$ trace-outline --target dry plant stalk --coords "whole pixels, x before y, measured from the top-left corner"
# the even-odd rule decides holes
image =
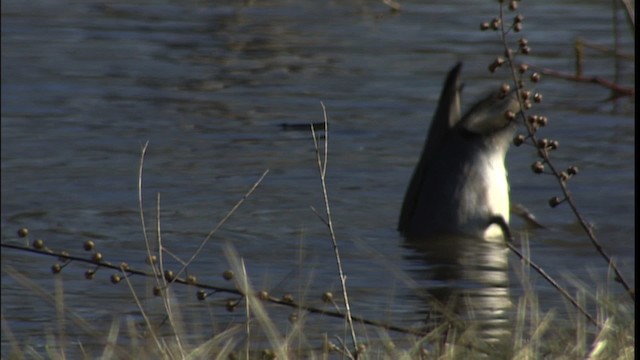
[[[352,318],[351,313],[346,284],[346,277],[344,274],[332,220],[326,184],[326,172],[328,156],[328,120],[325,105],[321,102],[323,112],[324,128],[324,153],[321,160],[317,137],[313,125],[310,126],[314,143],[315,150],[318,168],[320,173],[320,177],[327,219],[320,217],[328,228],[330,233],[339,274],[340,281],[342,289],[342,293],[345,303],[346,317],[349,327],[353,343],[354,349],[358,350],[358,345]]]

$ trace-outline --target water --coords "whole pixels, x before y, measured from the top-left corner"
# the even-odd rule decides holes
[[[426,305],[414,292],[424,281],[403,275],[424,273],[430,266],[405,245],[395,229],[402,198],[421,148],[446,73],[456,61],[463,60],[466,104],[507,75],[491,75],[484,69],[501,51],[496,33],[478,31],[479,24],[496,16],[499,7],[493,2],[402,3],[405,11],[393,14],[377,1],[343,3],[270,1],[253,4],[185,2],[42,2],[2,2],[2,242],[16,242],[16,230],[26,225],[31,231],[30,239],[42,238],[50,248],[82,254],[81,243],[93,238],[107,259],[143,267],[145,253],[137,199],[138,171],[142,146],[149,140],[144,169],[143,188],[145,215],[151,238],[155,238],[156,197],[159,192],[163,245],[185,260],[266,169],[270,171],[256,191],[219,230],[190,269],[204,282],[225,285],[219,274],[229,266],[222,251],[226,243],[232,244],[243,258],[254,284],[278,296],[290,291],[321,307],[320,294],[330,289],[338,294],[339,284],[327,229],[310,208],[325,209],[310,131],[284,130],[281,125],[323,121],[322,100],[329,116],[329,157],[327,183],[334,223],[355,312],[366,317],[389,319],[402,326],[420,324]],[[626,275],[634,282],[634,116],[635,102],[627,98],[607,103],[608,91],[597,86],[547,78],[536,87],[545,97],[538,109],[551,119],[544,136],[560,140],[560,149],[553,155],[559,166],[577,165],[582,172],[570,182],[570,189],[585,217],[595,225],[598,237]],[[507,160],[513,200],[528,207],[549,230],[532,232],[529,237],[532,257],[554,276],[570,275],[592,287],[606,283],[607,266],[581,231],[565,205],[551,211],[546,201],[560,191],[549,176],[535,176],[529,169],[535,154],[531,148],[511,149]],[[586,0],[560,4],[543,1],[520,4],[533,53],[527,62],[568,72],[573,69],[573,42],[578,36],[598,44],[612,45],[610,4]],[[107,280],[111,272],[100,270],[92,283],[84,280],[85,265],[72,264],[63,270],[64,304],[104,333],[115,316],[139,313],[126,286],[111,286]],[[55,308],[2,269],[2,313],[14,334],[39,348],[45,343],[44,333],[57,327]],[[228,320],[242,321],[242,314],[225,314],[222,294],[207,305],[196,301],[191,290],[177,290],[188,317],[203,320],[197,325],[211,333],[211,322],[223,329]],[[3,249],[2,260],[52,294],[55,285],[49,270],[55,259]],[[613,77],[613,60],[588,49],[587,74]],[[559,295],[541,280],[534,281],[544,308],[564,308]],[[311,334],[342,327],[339,321],[311,317]],[[633,63],[622,62],[623,84],[633,85]],[[632,39],[623,24],[621,47],[630,54],[635,51]],[[289,310],[274,308],[274,318],[286,320]],[[517,279],[512,279],[511,296],[521,293]],[[96,340],[82,334],[78,339],[87,345]],[[73,337],[86,332],[71,327]],[[3,330],[3,355],[7,348]]]

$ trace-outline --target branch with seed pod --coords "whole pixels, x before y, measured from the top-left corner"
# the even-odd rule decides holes
[[[499,57],[489,65],[489,69],[492,73],[499,67],[505,65],[509,68],[520,106],[520,118],[526,129],[526,135],[519,134],[514,137],[514,145],[519,146],[527,143],[535,147],[540,160],[535,161],[532,165],[532,171],[537,174],[550,174],[556,178],[563,197],[555,196],[551,197],[548,202],[552,209],[565,202],[566,202],[598,253],[603,257],[615,274],[615,280],[621,284],[635,303],[635,293],[628,281],[624,278],[611,257],[599,242],[592,227],[587,221],[579,210],[567,186],[568,181],[574,176],[578,174],[578,167],[573,165],[562,171],[551,161],[551,152],[558,149],[559,141],[537,137],[537,131],[548,124],[548,117],[539,115],[527,115],[527,111],[536,103],[542,102],[543,98],[541,93],[533,93],[525,89],[525,74],[530,70],[528,65],[524,63],[517,65],[514,58],[518,55],[526,55],[530,53],[531,49],[526,38],[519,38],[517,51],[512,50],[508,42],[508,36],[522,30],[524,18],[521,14],[516,15],[510,25],[505,25],[506,19],[504,2],[500,0],[499,9],[499,16],[490,22],[481,23],[481,30],[487,30],[491,29],[499,32],[506,59]],[[529,81],[534,84],[541,80],[541,72],[535,71],[528,76]],[[508,4],[510,12],[518,9],[518,1],[512,0]],[[503,88],[509,89],[509,85],[504,84]]]
[[[96,250],[95,244],[92,240],[88,240],[83,243],[83,250],[92,253],[88,256],[73,255],[66,251],[55,251],[47,247],[43,239],[36,239],[28,246],[24,245],[5,243],[0,244],[3,249],[9,249],[58,258],[51,269],[53,274],[58,274],[72,263],[82,263],[94,266],[85,272],[85,277],[89,280],[94,279],[100,269],[108,269],[118,271],[110,276],[110,281],[114,284],[118,284],[125,278],[135,276],[165,280],[168,287],[172,285],[183,285],[198,288],[196,295],[197,299],[202,301],[217,293],[224,293],[238,296],[238,300],[228,300],[226,304],[227,311],[234,311],[247,295],[235,287],[225,287],[198,282],[196,275],[190,274],[185,277],[179,277],[169,268],[160,273],[157,257],[153,256],[145,258],[145,263],[152,267],[155,271],[147,271],[135,268],[126,263],[113,263],[106,260],[104,255]],[[295,300],[291,294],[285,294],[280,297],[274,296],[264,289],[251,296],[270,303],[290,307],[300,311],[336,318],[346,319],[347,315],[338,309],[332,293],[327,291],[319,297],[323,303],[333,305],[337,310],[329,310],[318,307],[303,305]],[[428,330],[406,328],[358,316],[351,314],[352,321],[363,324],[382,328],[391,331],[419,336],[424,336],[428,334]],[[227,270],[222,273],[222,278],[226,281],[232,281],[235,275],[232,271]],[[162,296],[166,288],[155,286],[152,293],[156,296]],[[26,228],[21,228],[19,234],[29,233]]]

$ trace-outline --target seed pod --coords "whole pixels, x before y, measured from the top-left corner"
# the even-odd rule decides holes
[[[118,284],[122,279],[121,275],[117,273],[113,274],[112,274],[110,279],[113,284]]]
[[[549,203],[550,207],[554,208],[560,204],[562,202],[560,198],[556,196],[555,196],[550,199],[549,198]]]
[[[258,298],[261,300],[265,301],[269,299],[269,295],[267,291],[263,290],[258,293]]]
[[[188,275],[187,278],[187,283],[191,285],[195,284],[197,281],[196,276],[194,275]]]
[[[92,256],[91,260],[94,262],[98,262],[102,261],[103,257],[101,253],[99,252],[95,252]]]
[[[201,289],[197,291],[197,299],[201,301],[206,299],[207,295],[205,291],[202,289]]]
[[[32,244],[33,248],[40,250],[44,248],[44,241],[40,239],[35,239]]]
[[[540,138],[537,142],[537,147],[541,149],[545,149],[549,145],[549,141],[545,138],[541,139]]]
[[[491,26],[493,30],[498,30],[500,29],[501,21],[499,18],[495,18],[491,23]]]
[[[18,236],[22,238],[27,237],[29,235],[29,231],[28,228],[24,227],[22,228],[20,228],[17,232]]]
[[[571,166],[567,169],[567,173],[572,176],[575,175],[577,175],[578,171],[578,167],[576,166]]]
[[[148,256],[145,262],[149,265],[154,265],[157,261],[157,256],[155,255],[152,255]]]
[[[292,295],[288,293],[283,296],[282,301],[286,303],[294,303],[294,299]]]
[[[154,296],[160,296],[162,294],[162,290],[160,286],[154,286],[152,291]]]
[[[491,25],[490,24],[489,22],[482,22],[480,26],[481,31],[484,31],[489,29]]]
[[[532,164],[532,169],[534,173],[539,174],[543,172],[544,170],[544,166],[542,162],[538,161],[537,161]]]
[[[523,144],[525,140],[525,136],[521,134],[519,134],[514,137],[513,142],[515,146],[519,146]]]
[[[227,270],[223,272],[223,278],[228,281],[232,279],[233,279],[234,275],[233,271],[229,270]]]
[[[330,292],[324,292],[322,296],[322,301],[325,302],[333,302],[333,294]]]
[[[501,95],[504,96],[510,91],[510,85],[505,83],[504,82],[501,86],[500,91]]]
[[[540,75],[539,73],[535,72],[531,74],[530,79],[531,81],[535,83],[539,81],[541,76]]]
[[[534,102],[538,103],[542,102],[543,98],[542,94],[539,93],[535,93],[534,96]]]
[[[515,120],[515,118],[516,114],[512,111],[508,110],[509,111],[506,111],[504,115],[506,120],[511,121]]]
[[[520,32],[522,30],[523,26],[521,22],[516,22],[518,23],[514,23],[513,28],[514,32]]]
[[[228,312],[232,312],[234,311],[237,304],[236,302],[229,300],[226,304],[226,309]]]
[[[528,65],[526,64],[520,64],[518,69],[519,73],[523,74],[524,73],[528,70]]]
[[[52,265],[51,269],[52,273],[56,274],[61,272],[62,268],[61,264],[57,263],[56,263]]]
[[[95,247],[95,243],[91,240],[87,240],[83,243],[83,247],[85,251],[92,251]]]
[[[170,282],[174,280],[174,274],[172,270],[166,269],[164,272],[164,277],[167,282]]]
[[[92,280],[95,276],[95,271],[93,270],[87,270],[84,275],[87,280]]]
[[[543,127],[547,125],[548,123],[548,118],[545,116],[539,116],[537,120],[537,124],[541,127]]]

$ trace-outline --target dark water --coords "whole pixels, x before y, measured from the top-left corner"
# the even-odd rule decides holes
[[[155,239],[156,194],[160,193],[162,244],[185,260],[266,169],[270,172],[249,200],[223,225],[190,268],[204,282],[223,284],[220,275],[228,266],[222,248],[231,243],[243,258],[253,283],[277,295],[290,292],[317,304],[324,290],[338,292],[339,284],[327,229],[310,208],[323,209],[322,194],[310,132],[283,129],[281,125],[322,121],[321,100],[326,105],[330,126],[329,160],[327,180],[333,218],[355,313],[407,326],[421,323],[426,306],[415,289],[436,285],[425,273],[431,270],[418,251],[404,245],[395,228],[404,191],[418,157],[446,70],[463,59],[466,103],[507,76],[489,74],[485,68],[501,51],[496,33],[478,31],[479,24],[497,15],[498,5],[493,2],[402,3],[404,11],[391,14],[382,2],[279,1],[257,2],[58,2],[44,0],[25,2],[2,1],[2,242],[16,242],[16,230],[24,226],[53,249],[80,253],[83,240],[94,239],[107,259],[143,267],[145,253],[137,199],[137,179],[142,145],[149,140],[143,183],[144,207],[150,236]],[[554,158],[561,168],[576,164],[582,171],[569,185],[577,204],[596,229],[596,234],[630,280],[635,281],[634,102],[628,98],[608,103],[608,89],[547,78],[536,87],[546,99],[537,109],[551,120],[543,135],[561,141]],[[531,256],[557,278],[569,275],[593,288],[607,285],[607,268],[581,231],[565,205],[551,211],[546,201],[560,191],[550,176],[535,176],[529,169],[535,158],[531,148],[516,148],[507,156],[512,200],[528,207],[550,230],[530,232]],[[573,69],[573,43],[577,37],[609,46],[613,43],[610,3],[578,0],[562,4],[542,1],[520,4],[533,53],[526,62],[567,72]],[[12,266],[51,294],[55,286],[49,271],[54,259],[2,249],[2,313],[15,336],[40,349],[46,342],[45,334],[59,326],[54,306],[8,275],[4,265]],[[100,271],[93,282],[84,281],[85,266],[72,264],[63,270],[64,304],[104,333],[116,316],[139,313],[127,287],[109,285],[109,271]],[[188,317],[206,334],[244,317],[223,311],[224,295],[206,304],[196,302],[191,290],[177,290]],[[612,58],[587,49],[586,73],[613,78]],[[539,279],[534,281],[544,308],[564,307],[558,294]],[[314,316],[306,326],[308,332],[336,331],[342,323]],[[633,62],[622,62],[621,83],[634,85]],[[625,52],[634,53],[633,40],[623,22],[621,44]],[[66,330],[85,345],[96,341],[76,326]],[[510,272],[512,297],[522,293],[518,281]],[[273,317],[286,319],[289,311],[275,308]],[[145,281],[138,281],[142,297]],[[3,355],[7,349],[3,330]]]

